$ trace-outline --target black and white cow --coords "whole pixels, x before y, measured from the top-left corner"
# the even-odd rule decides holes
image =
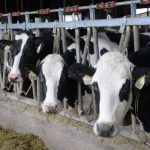
[[[118,133],[119,129],[118,125],[122,124],[123,120],[123,119],[131,106],[133,94],[132,93],[133,88],[135,88],[134,84],[136,80],[145,74],[149,76],[150,70],[149,68],[141,68],[135,67],[135,65],[129,61],[127,57],[119,52],[118,51],[110,52],[108,51],[102,55],[97,64],[95,70],[81,64],[74,64],[69,68],[68,73],[70,77],[75,79],[76,80],[84,82],[88,84],[95,84],[95,82],[98,86],[99,92],[99,97],[100,101],[99,106],[99,116],[94,126],[94,133],[97,135],[106,137],[110,137],[114,136]],[[148,90],[149,88],[144,90],[144,88],[143,87],[143,92],[141,98],[141,100],[144,96],[145,92],[147,93],[145,99],[145,103],[144,105],[142,101],[139,103],[143,106],[140,106],[140,111],[142,111],[142,109],[146,109],[144,113],[142,112],[140,116],[141,121],[144,123],[144,129],[148,132],[149,132],[150,126],[150,120],[148,117],[148,113],[150,107],[148,99],[150,98],[148,95]],[[142,115],[145,115],[145,119],[146,120],[142,119]],[[91,78],[90,82],[89,80],[89,75]],[[85,80],[88,79],[88,82]],[[143,85],[146,86],[146,83]],[[144,106],[148,104],[146,107]],[[134,83],[133,81],[134,78]]]
[[[27,31],[22,31],[18,32],[15,36],[15,38],[12,42],[12,52],[14,60],[12,68],[8,76],[9,80],[12,82],[21,82],[22,80],[22,78],[26,77],[27,68],[33,70],[35,73],[36,64],[39,59],[42,60],[44,57],[52,52],[51,46],[53,45],[53,39],[52,35],[48,35],[40,37],[36,37],[31,33],[33,32],[29,31],[25,30]]]
[[[34,72],[39,76],[40,82],[39,84],[41,91],[40,90],[41,101],[44,101],[42,105],[42,110],[45,112],[56,112],[57,108],[57,104],[58,100],[63,100],[64,96],[68,99],[68,103],[71,107],[72,106],[76,105],[74,103],[77,98],[77,82],[67,77],[67,67],[76,62],[75,58],[75,54],[76,54],[74,50],[68,51],[61,55],[57,54],[50,54],[52,51],[53,40],[53,36],[50,35],[38,38],[34,37],[32,33],[28,31],[23,31],[20,33],[15,35],[15,38],[12,44],[12,48],[14,59],[14,61],[12,69],[9,74],[8,77],[11,82],[20,82],[27,76],[28,76],[30,70]],[[46,37],[46,41],[45,43],[45,39]]]

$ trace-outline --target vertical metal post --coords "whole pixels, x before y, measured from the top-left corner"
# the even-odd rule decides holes
[[[35,23],[39,23],[42,22],[41,18],[37,17],[35,19]],[[36,29],[36,37],[39,37],[40,35],[40,29]]]
[[[86,64],[87,56],[89,49],[89,44],[91,37],[91,28],[87,28],[87,37],[84,48],[82,60],[82,64]],[[89,59],[89,61],[90,61],[90,60]]]
[[[139,49],[140,45],[139,41],[140,43],[139,38],[139,31],[138,26],[133,26],[133,30],[134,44],[134,51],[140,50]],[[136,3],[132,3],[136,0],[131,0],[131,16],[132,18],[136,17]]]
[[[92,28],[93,34],[94,48],[94,52],[96,56],[95,63],[96,64],[98,62],[99,56],[98,41],[98,39],[97,28],[95,27]],[[94,120],[96,120],[97,114],[98,113],[96,108],[98,104],[97,103],[95,97],[94,89],[93,85],[91,85],[92,93],[93,107],[94,116]],[[90,12],[90,19],[93,20],[95,19],[95,9],[90,6],[89,10]]]
[[[32,84],[33,97],[36,101],[37,99],[37,95],[36,84],[36,80],[31,80]]]
[[[12,17],[10,13],[9,13],[7,17],[8,19],[8,24],[12,24]],[[10,40],[13,40],[13,33],[12,29],[8,29],[10,34]]]
[[[76,59],[77,63],[80,63],[80,57],[81,59],[80,52],[80,34],[79,29],[75,29],[75,34],[76,48],[76,55],[77,61]],[[81,115],[82,115],[83,111],[83,105],[82,96],[81,87],[81,83],[78,82],[78,114]]]
[[[62,39],[63,53],[65,52],[67,48],[66,45],[66,40],[65,29],[63,28],[61,28],[61,33],[62,37],[61,35]],[[63,12],[59,10],[58,14],[59,16],[59,21],[62,22],[63,22]]]
[[[93,34],[94,48],[94,52],[96,56],[95,65],[98,61],[99,57],[98,42],[98,39],[97,28],[95,27],[92,28]],[[90,13],[90,20],[94,20],[95,18],[95,9],[91,7],[93,5],[91,5],[89,9]]]
[[[37,100],[36,98],[37,102],[37,111],[40,112],[41,110],[41,96],[40,89],[41,89],[39,77],[37,77]]]

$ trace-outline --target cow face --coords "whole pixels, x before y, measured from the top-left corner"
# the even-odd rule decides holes
[[[132,65],[123,55],[118,52],[109,52],[104,55],[101,58],[97,65],[97,69],[92,79],[92,82],[97,82],[99,88],[100,94],[100,103],[99,105],[100,113],[99,117],[94,126],[94,131],[96,135],[104,136],[106,137],[110,137],[116,135],[118,131],[118,127],[117,126],[122,123],[124,117],[127,112],[128,111],[131,104],[132,94],[131,90],[132,86],[131,69]]]
[[[12,42],[12,52],[14,60],[13,65],[11,71],[8,76],[9,80],[12,82],[20,82],[22,81],[22,77],[24,78],[27,74],[28,73],[26,67],[27,69],[29,65],[36,65],[34,64],[38,61],[36,59],[41,47],[40,40],[38,43],[34,38],[34,37],[32,33],[28,31],[23,31],[21,32],[16,34],[14,40]]]
[[[80,78],[77,80],[81,81],[81,77],[84,82],[85,83],[92,84],[96,83],[98,84],[100,104],[99,102],[99,117],[94,126],[94,132],[95,134],[100,136],[111,137],[117,134],[118,130],[118,126],[122,123],[124,117],[127,112],[128,111],[131,104],[132,94],[132,81],[131,68],[133,68],[133,65],[129,62],[127,58],[120,53],[118,52],[106,52],[101,58],[98,62],[96,69],[96,71],[92,77],[92,80],[87,82],[87,78],[83,75],[85,74],[88,78],[89,81],[89,77],[92,72],[90,74],[87,70],[86,72],[88,73],[86,74],[80,71],[82,69],[77,69],[73,71],[73,66],[70,67],[69,71],[69,75],[74,77],[73,75],[74,73],[78,74],[77,78]]]
[[[58,54],[48,54],[50,55],[46,56],[44,60],[42,60],[40,67],[40,75],[39,73],[40,80],[40,84],[41,88],[40,95],[42,92],[44,97],[43,101],[44,100],[42,104],[42,111],[46,113],[51,112],[57,112],[58,97],[58,93],[60,82],[61,79],[61,82],[63,77],[62,77],[64,66],[64,61],[62,57]]]

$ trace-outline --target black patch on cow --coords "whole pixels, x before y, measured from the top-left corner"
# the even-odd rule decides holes
[[[80,39],[80,49],[82,52],[83,53],[85,45],[85,41],[81,38]]]
[[[105,48],[104,48],[100,50],[100,54],[101,56],[108,52],[110,52]]]
[[[22,43],[22,42],[21,38],[20,40],[13,40],[11,44],[12,51],[13,57],[14,58],[20,51]]]
[[[135,52],[130,54],[128,57],[129,60],[135,65],[139,67],[150,67],[150,44],[148,44],[139,50]]]
[[[41,102],[41,104],[44,100],[45,99],[47,90],[45,77],[43,73],[42,69],[40,69],[40,73],[38,74],[39,82],[39,88],[37,89],[41,90],[36,92],[40,93],[37,95],[39,95],[39,99]],[[42,68],[42,64],[38,67]]]
[[[94,72],[95,74],[95,69],[91,67],[86,66],[80,63],[76,63],[72,65],[71,65],[68,70],[68,76],[73,79],[77,81],[82,82],[82,78],[86,75],[93,76]]]
[[[123,84],[121,90],[120,88],[119,97],[121,102],[125,100],[126,101],[128,101],[129,97],[129,95],[131,88],[131,83],[130,79],[127,79],[125,83]]]
[[[66,90],[65,92],[66,88],[66,84],[67,72],[67,67],[68,66],[64,65],[60,78],[59,83],[57,97],[60,101],[64,101],[63,100],[65,96]]]
[[[100,96],[100,92],[97,82],[94,82],[93,84],[93,88],[95,95],[96,107],[96,111],[99,112],[99,108]]]

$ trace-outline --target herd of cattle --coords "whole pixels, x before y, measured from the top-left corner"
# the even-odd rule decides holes
[[[14,35],[14,39],[9,46],[11,48],[13,56],[13,64],[10,72],[8,76],[9,81],[19,83],[28,78],[29,72],[32,71],[39,77],[41,98],[42,103],[41,105],[42,111],[46,113],[51,112],[56,113],[57,111],[58,100],[62,101],[66,97],[69,105],[73,107],[75,106],[75,102],[78,97],[77,88],[77,83],[81,81],[82,96],[85,92],[91,93],[90,85],[94,85],[95,89],[95,97],[99,103],[99,116],[94,126],[94,133],[99,136],[110,137],[117,135],[119,131],[118,126],[122,123],[125,116],[132,107],[135,102],[135,94],[139,95],[138,100],[138,110],[135,115],[138,116],[141,121],[146,132],[150,132],[150,60],[150,38],[148,35],[140,34],[140,43],[141,47],[138,52],[133,52],[133,42],[132,37],[127,49],[130,53],[126,55],[119,52],[119,47],[120,33],[114,33],[110,32],[104,33],[98,33],[99,60],[96,64],[94,60],[96,58],[93,45],[93,36],[89,43],[89,56],[87,61],[90,61],[90,67],[76,62],[76,44],[67,37],[67,50],[63,53],[60,45],[60,54],[52,54],[54,39],[53,35],[49,33],[40,37],[35,37],[31,31],[20,31]],[[86,40],[86,35],[80,37],[80,44],[81,54],[83,54],[84,47]]]

